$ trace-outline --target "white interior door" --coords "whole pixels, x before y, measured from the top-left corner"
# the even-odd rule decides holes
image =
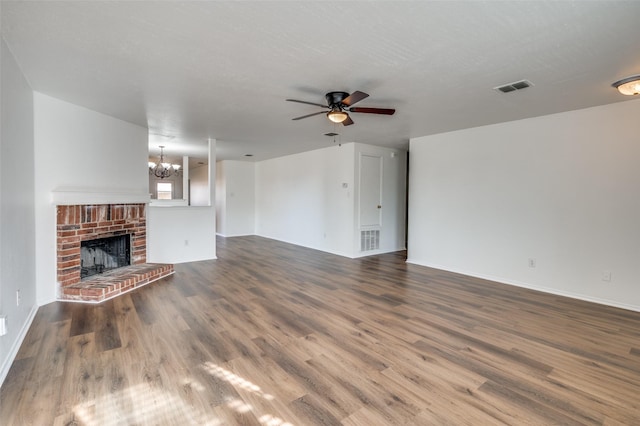
[[[359,216],[360,228],[378,228],[381,226],[382,198],[382,157],[361,154],[360,159],[360,183]]]

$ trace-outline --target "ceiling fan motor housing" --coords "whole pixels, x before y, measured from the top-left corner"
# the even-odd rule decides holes
[[[325,95],[326,100],[327,100],[329,107],[334,107],[332,106],[336,105],[340,106],[343,100],[347,98],[350,94],[346,92],[330,92]]]

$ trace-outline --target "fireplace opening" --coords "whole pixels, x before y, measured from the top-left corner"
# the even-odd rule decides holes
[[[81,279],[122,267],[130,265],[130,234],[110,237],[90,240],[81,242]]]

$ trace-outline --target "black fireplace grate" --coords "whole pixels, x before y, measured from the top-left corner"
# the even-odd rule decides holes
[[[124,235],[95,239],[81,242],[81,279],[100,274],[122,267],[130,265],[130,235]]]

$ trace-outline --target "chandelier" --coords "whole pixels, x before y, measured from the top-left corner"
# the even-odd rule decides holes
[[[159,161],[158,163],[148,162],[149,170],[149,174],[161,179],[169,177],[175,174],[179,176],[181,166],[177,164],[172,164],[164,161],[164,157],[163,152],[164,146],[159,146],[161,150]]]

